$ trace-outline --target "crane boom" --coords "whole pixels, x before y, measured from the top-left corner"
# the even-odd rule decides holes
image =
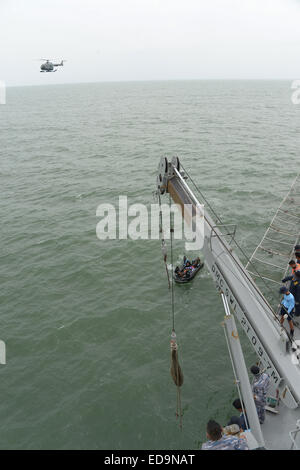
[[[291,359],[297,345],[292,341],[292,348],[286,347],[290,342],[287,332],[281,327],[274,311],[255,283],[230,245],[222,231],[227,230],[229,226],[217,224],[205,208],[204,219],[203,251],[205,263],[215,282],[217,290],[224,293],[232,310],[235,314],[276,389],[283,403],[290,409],[297,409],[300,401],[300,366]],[[169,162],[164,156],[159,165],[157,183],[159,194],[169,193],[174,202],[180,206],[184,218],[189,222],[193,219],[201,204],[187,184],[184,178],[184,174],[180,169],[180,162],[176,156]]]

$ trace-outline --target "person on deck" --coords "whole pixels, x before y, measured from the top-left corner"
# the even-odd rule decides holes
[[[283,294],[283,298],[281,302],[282,306],[280,312],[281,317],[280,322],[281,326],[285,320],[283,319],[287,319],[290,327],[290,334],[292,338],[294,334],[294,327],[292,318],[293,316],[293,310],[295,306],[295,301],[294,297],[290,292],[287,287],[284,286],[279,289],[279,294]]]
[[[292,270],[292,274],[293,274],[297,271],[300,270],[300,264],[295,261],[296,260],[292,260],[289,262],[289,266],[290,266]],[[286,281],[281,281],[284,282]]]
[[[260,424],[263,424],[265,420],[265,407],[267,399],[267,392],[270,382],[269,376],[265,373],[261,373],[259,367],[254,365],[249,369],[254,376],[252,384],[252,390]]]
[[[232,416],[230,420],[227,425],[228,426],[233,424],[237,424],[244,432],[249,426],[249,424],[247,427],[247,416],[243,411],[241,402],[239,398],[238,398],[234,400],[232,404],[236,410],[238,410],[240,414],[239,416]]]
[[[295,244],[294,251],[295,253],[298,252],[300,253],[300,246],[298,243],[296,246]]]
[[[289,288],[290,293],[294,296],[295,303],[295,307],[294,312],[295,316],[300,316],[300,271],[296,271],[292,276],[288,276],[281,280],[284,282],[291,281]]]
[[[207,424],[206,433],[209,440],[202,445],[202,450],[249,450],[247,442],[245,438],[239,438],[234,436],[228,435],[227,436],[223,435],[223,430],[219,423],[211,419]]]

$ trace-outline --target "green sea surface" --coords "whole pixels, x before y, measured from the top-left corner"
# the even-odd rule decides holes
[[[154,82],[105,83],[7,88],[7,105],[0,105],[0,206],[1,228],[0,271],[0,337],[7,345],[7,364],[0,366],[0,449],[104,449],[123,450],[198,449],[205,440],[205,423],[212,418],[224,424],[235,411],[231,404],[237,393],[222,326],[224,312],[221,300],[205,267],[189,285],[175,286],[175,317],[180,363],[185,376],[182,388],[183,425],[181,430],[176,415],[176,389],[170,374],[170,337],[172,326],[171,299],[159,240],[99,240],[96,235],[97,207],[105,202],[118,206],[119,195],[128,196],[128,203],[153,204],[157,167],[161,157],[177,155],[223,220],[238,224],[237,239],[248,255],[252,253],[299,169],[299,135],[300,107],[291,102],[291,83],[284,81],[168,81]],[[256,359],[247,339],[242,335],[242,344],[248,366]],[[185,253],[183,241],[177,239],[174,243],[174,259],[178,264]]]

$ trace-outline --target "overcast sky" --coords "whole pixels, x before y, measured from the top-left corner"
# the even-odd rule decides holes
[[[0,80],[4,80],[7,85],[22,85],[77,82],[177,79],[248,79],[300,79],[300,0],[0,0]],[[39,58],[66,59],[66,64],[55,73],[43,74],[39,72]]]

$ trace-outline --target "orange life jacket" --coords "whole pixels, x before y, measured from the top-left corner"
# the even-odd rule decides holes
[[[300,269],[300,264],[298,263],[296,263],[296,266],[292,268],[292,274],[296,273],[295,272],[295,271],[299,271]]]

